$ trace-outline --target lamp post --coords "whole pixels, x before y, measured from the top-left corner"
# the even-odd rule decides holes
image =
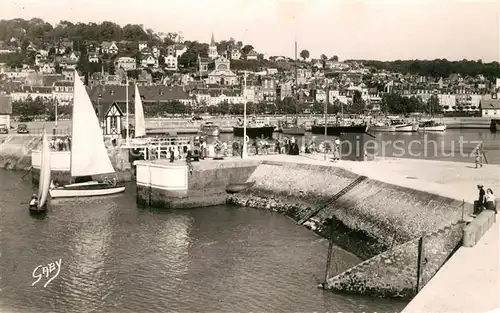
[[[246,141],[247,135],[247,128],[246,130],[247,124],[247,116],[246,110],[247,112],[247,106],[245,94],[247,86],[247,79],[246,81],[247,74],[245,70],[244,75],[244,88],[243,92],[244,96],[244,104],[243,129],[243,145],[242,158],[246,158],[248,157],[248,153],[247,140]]]
[[[122,67],[124,66],[120,66],[120,69],[124,71],[126,80],[125,89],[126,87],[125,93],[126,91],[126,145],[128,146],[130,142],[129,131],[129,98],[128,94],[129,90],[129,83],[127,71]]]
[[[328,101],[325,102],[324,110],[325,114],[324,137],[324,161],[328,160],[327,159],[327,111]]]
[[[103,129],[103,123],[102,110],[100,104],[100,100],[102,99],[102,95],[100,93],[98,94],[97,103],[98,112],[99,124],[100,128]]]
[[[58,123],[58,103],[57,99],[58,98],[54,99],[55,113],[55,129],[57,129]]]

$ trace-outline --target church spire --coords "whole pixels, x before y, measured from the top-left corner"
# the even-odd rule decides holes
[[[210,46],[211,44],[211,46],[215,46],[216,45],[214,37],[214,33],[212,31],[211,40]]]

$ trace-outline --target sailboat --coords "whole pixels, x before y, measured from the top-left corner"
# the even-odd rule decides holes
[[[134,137],[137,138],[146,136],[145,120],[142,101],[141,98],[138,87],[139,86],[135,85],[134,102],[135,122],[134,131],[135,129]]]
[[[39,183],[39,187],[37,197],[35,202],[30,204],[29,209],[30,213],[44,213],[47,211],[46,202],[48,198],[50,184],[51,182],[51,161],[50,159],[51,155],[49,143],[45,129],[44,128],[44,132],[42,142],[42,147],[41,162]]]
[[[116,173],[113,167],[104,143],[102,131],[99,125],[99,122],[92,105],[91,101],[77,72],[75,71],[73,95],[72,126],[72,140],[70,164],[71,180],[76,182],[67,185],[59,186],[51,186],[50,191],[51,198],[76,197],[83,197],[116,194],[125,191],[125,186],[118,186],[116,178],[110,180],[105,177],[99,181],[94,180],[92,176],[101,176],[105,174],[112,175]]]

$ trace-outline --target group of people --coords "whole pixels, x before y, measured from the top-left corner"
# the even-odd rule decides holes
[[[274,151],[279,154],[298,155],[300,154],[300,149],[297,141],[295,137],[290,137],[292,138],[284,137],[286,138],[276,140],[275,144],[275,148]]]
[[[53,137],[51,141],[50,140],[49,145],[52,151],[70,151],[71,149],[71,137],[69,136],[66,136],[62,137]]]
[[[476,201],[473,214],[477,215],[483,211],[484,210],[491,210],[495,212],[495,215],[497,212],[495,198],[493,192],[491,188],[489,188],[485,191],[483,185],[478,185],[477,187],[479,191],[479,199]]]

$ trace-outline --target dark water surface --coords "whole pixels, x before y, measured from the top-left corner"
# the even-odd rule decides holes
[[[486,152],[487,162],[495,164],[500,164],[500,132],[493,133],[487,129],[450,129],[443,132],[415,132],[411,133],[395,132],[383,132],[377,133],[373,132],[374,138],[369,137],[371,143],[365,143],[367,150],[374,151],[378,157],[384,157],[413,158],[422,159],[431,159],[445,161],[474,162],[474,158],[470,154],[481,141]],[[307,143],[313,141],[318,144],[324,140],[324,135],[314,135],[307,132],[305,136],[295,136],[299,141]],[[234,139],[232,134],[221,134],[220,139],[223,141],[231,141]],[[274,139],[286,137],[281,133],[274,133],[273,137]],[[333,142],[336,138],[328,135],[327,140]],[[360,143],[360,147],[364,146]]]
[[[323,277],[327,247],[327,242],[289,219],[276,213],[226,206],[174,211],[155,211],[136,207],[133,185],[128,186],[127,194],[102,198],[51,201],[48,214],[44,219],[31,218],[24,203],[33,191],[29,179],[22,181],[20,172],[0,171],[1,245],[0,271],[1,275],[0,312],[42,313],[47,312],[280,312],[400,312],[406,302],[341,295],[316,289],[317,282]],[[60,274],[44,289],[45,278],[33,286],[33,271],[39,265],[45,265],[62,259]],[[340,249],[335,249],[332,271],[339,272],[356,264],[360,259]]]

